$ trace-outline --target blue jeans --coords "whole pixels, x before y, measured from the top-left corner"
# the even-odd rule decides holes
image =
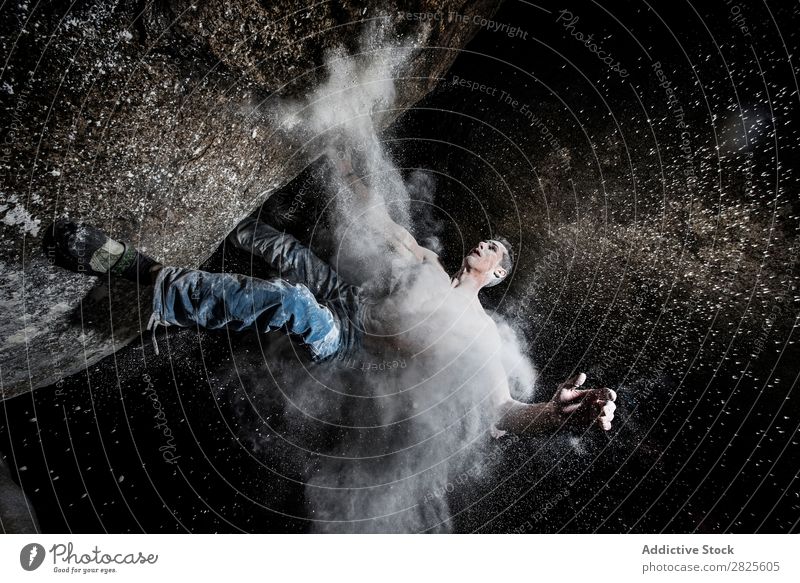
[[[229,242],[267,262],[281,277],[266,280],[240,275],[171,267],[162,268],[155,283],[153,313],[148,328],[156,325],[188,327],[199,326],[211,330],[225,328],[235,331],[251,329],[264,333],[281,329],[306,348],[313,361],[327,360],[360,347],[361,313],[358,288],[342,281],[334,270],[293,237],[254,219],[246,219],[229,235]]]

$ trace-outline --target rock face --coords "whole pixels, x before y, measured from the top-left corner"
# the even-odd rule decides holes
[[[397,77],[395,110],[373,120],[382,127],[431,90],[475,31],[472,16],[491,16],[498,2],[482,0],[423,0],[398,6],[379,1],[322,3],[309,9],[302,2],[242,0],[214,3],[168,0],[160,2],[86,2],[71,11],[57,4],[14,6],[0,23],[5,67],[0,77],[0,105],[3,111],[0,206],[0,304],[3,316],[0,326],[1,398],[5,398],[52,383],[95,362],[139,336],[149,316],[147,294],[124,283],[109,283],[67,272],[51,266],[39,247],[43,229],[57,216],[89,221],[169,264],[197,267],[216,247],[226,233],[274,191],[292,179],[319,154],[320,145],[306,146],[306,137],[286,129],[274,105],[310,93],[325,77],[324,63],[327,49],[381,51],[382,45],[364,47],[363,37],[386,39],[410,53]]]
[[[26,496],[13,481],[4,460],[0,456],[0,534],[30,534],[39,532],[35,511]]]

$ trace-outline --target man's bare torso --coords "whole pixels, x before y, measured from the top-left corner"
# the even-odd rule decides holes
[[[451,285],[451,279],[437,260],[411,261],[394,269],[389,281],[380,296],[371,298],[367,303],[364,320],[365,332],[365,346],[368,351],[377,353],[389,350],[408,357],[421,357],[434,350],[440,355],[444,350],[455,354],[467,351],[474,353],[486,350],[497,350],[500,341],[495,324],[486,313],[477,298],[469,296]]]

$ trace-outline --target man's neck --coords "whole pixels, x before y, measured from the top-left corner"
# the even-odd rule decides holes
[[[472,271],[467,268],[462,267],[460,271],[454,275],[451,281],[451,287],[455,289],[456,288],[472,296],[477,297],[480,290],[484,285],[483,278],[479,276],[476,272]]]

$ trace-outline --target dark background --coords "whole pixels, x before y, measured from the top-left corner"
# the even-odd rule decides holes
[[[385,143],[404,172],[427,169],[436,185],[436,209],[415,235],[441,237],[445,266],[454,270],[473,241],[499,230],[514,243],[519,259],[512,282],[490,291],[485,303],[519,322],[540,373],[539,398],[573,370],[586,370],[592,381],[614,387],[619,393],[618,417],[610,435],[587,434],[578,445],[570,434],[492,444],[498,455],[489,475],[464,485],[448,496],[456,532],[794,532],[800,522],[798,352],[794,334],[798,311],[794,246],[799,198],[795,176],[800,98],[788,55],[797,52],[798,9],[741,5],[752,36],[741,34],[725,1],[693,6],[685,2],[540,5],[508,0],[493,19],[521,27],[528,38],[509,38],[499,31],[481,30],[434,92],[384,134]],[[304,532],[310,528],[302,485],[303,465],[284,436],[292,436],[262,357],[258,337],[171,329],[157,332],[162,355],[153,354],[149,334],[79,375],[2,403],[0,450],[33,503],[44,532]],[[695,188],[684,187],[679,132],[651,66],[659,60],[680,97],[690,132],[698,178]],[[324,198],[307,187],[313,167],[265,204],[267,215],[301,195],[303,219],[285,225],[303,238],[323,217]],[[580,17],[574,29],[590,32],[631,74],[622,80],[554,21],[563,7]],[[561,148],[545,140],[527,117],[495,97],[454,85],[454,75],[508,92],[548,126]],[[175,437],[177,464],[166,464],[158,450],[164,440],[155,429],[147,378],[151,379]],[[203,268],[264,275],[244,257],[222,247]],[[265,394],[255,396],[240,387],[239,374],[263,374]],[[735,124],[744,111],[749,139],[745,144]],[[755,170],[749,176],[742,162],[750,152]],[[108,314],[86,312],[85,318],[104,318]]]

